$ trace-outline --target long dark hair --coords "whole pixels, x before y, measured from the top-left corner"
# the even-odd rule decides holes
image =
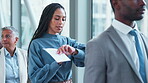
[[[40,38],[45,32],[46,34],[46,32],[48,29],[49,23],[51,20],[55,11],[56,11],[56,9],[60,8],[64,9],[64,7],[58,3],[53,3],[48,5],[47,5],[43,11],[42,13],[38,27],[35,32],[32,39],[33,40],[37,38]]]

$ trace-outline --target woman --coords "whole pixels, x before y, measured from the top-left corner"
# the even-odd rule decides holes
[[[53,3],[51,4],[50,4],[43,10],[39,24],[39,25],[33,36],[33,37],[30,43],[29,50],[29,66],[28,71],[29,77],[32,83],[72,83],[72,79],[71,81],[72,76],[72,72],[71,70],[73,61],[76,66],[83,67],[84,65],[84,55],[85,45],[83,44],[78,43],[73,39],[59,35],[63,29],[66,19],[66,13],[64,9],[64,7],[57,3]],[[70,61],[57,63],[44,49],[45,48],[54,48],[58,49],[57,53],[60,54],[64,53],[65,54],[72,60]]]

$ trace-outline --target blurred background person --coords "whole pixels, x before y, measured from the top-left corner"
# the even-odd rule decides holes
[[[19,34],[17,30],[13,27],[11,26],[7,26],[9,27],[4,27],[0,30],[2,31],[1,34],[1,41],[3,48],[2,46],[0,57],[0,83],[27,83],[27,52],[24,50],[17,47],[16,45],[19,39]]]

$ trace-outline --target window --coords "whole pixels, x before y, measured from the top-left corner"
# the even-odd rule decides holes
[[[11,5],[10,4],[10,0],[0,0],[0,26],[1,28],[5,26],[10,26],[11,24],[11,20],[10,22],[11,18],[11,13],[10,9]]]
[[[92,27],[92,37],[94,37],[98,35],[111,25],[112,20],[114,16],[110,3],[110,0],[93,0],[93,12],[92,17],[93,15],[92,20],[93,18]],[[137,21],[139,27],[139,31],[140,29],[141,31],[142,32],[146,35],[148,36],[148,23],[147,25],[148,19],[148,13],[146,10],[145,14],[144,19],[143,19],[139,21]]]
[[[109,0],[93,0],[93,12],[92,17],[93,15],[92,20],[93,18],[92,27],[92,37],[94,37],[98,35],[108,27],[110,26],[113,16],[113,14],[111,13],[113,13],[110,5]]]

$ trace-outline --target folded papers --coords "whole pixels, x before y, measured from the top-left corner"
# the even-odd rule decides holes
[[[44,48],[44,50],[48,52],[55,60],[57,63],[61,62],[70,61],[70,59],[64,54],[57,54],[57,49],[53,48]]]

